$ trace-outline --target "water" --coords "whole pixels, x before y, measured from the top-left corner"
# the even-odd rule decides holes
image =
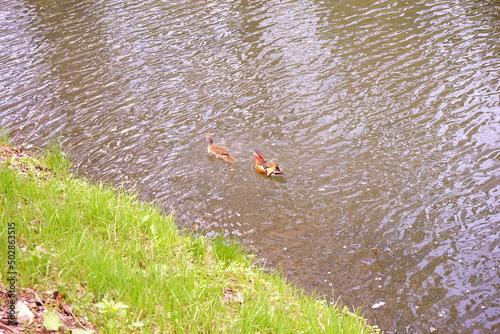
[[[500,249],[500,4],[495,1],[345,1],[174,1],[106,2],[84,1],[47,2],[6,0],[0,6],[0,125],[9,128],[17,143],[40,145],[58,139],[73,157],[78,172],[95,180],[110,181],[139,189],[144,198],[158,203],[166,212],[174,211],[179,226],[199,225],[206,234],[221,233],[239,238],[271,268],[281,267],[287,276],[309,291],[315,290],[352,307],[361,307],[365,316],[388,333],[491,333],[500,331],[499,255]],[[261,177],[253,171],[251,154],[255,149],[281,165],[286,175],[286,182]],[[204,134],[213,131],[216,141],[229,147],[238,160],[230,166],[207,156]]]

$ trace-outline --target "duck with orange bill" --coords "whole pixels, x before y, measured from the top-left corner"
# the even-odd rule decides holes
[[[284,174],[281,170],[278,164],[273,162],[268,161],[263,157],[261,153],[257,152],[253,152],[253,156],[255,159],[254,166],[257,172],[261,174],[265,174],[267,176],[284,176]]]

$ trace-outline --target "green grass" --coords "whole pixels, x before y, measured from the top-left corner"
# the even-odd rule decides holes
[[[81,316],[85,316],[104,333],[373,333],[379,330],[367,325],[365,320],[344,307],[329,304],[324,300],[306,295],[279,275],[267,273],[252,264],[251,257],[236,244],[220,239],[209,239],[178,230],[171,217],[163,215],[154,205],[140,202],[135,194],[100,184],[92,184],[71,174],[69,160],[59,149],[52,147],[42,157],[26,159],[20,162],[0,161],[0,248],[1,278],[5,285],[7,269],[7,223],[15,221],[16,227],[19,281],[18,287],[31,287],[40,291],[57,290],[72,303],[74,312]],[[31,172],[19,172],[19,164],[27,164]]]

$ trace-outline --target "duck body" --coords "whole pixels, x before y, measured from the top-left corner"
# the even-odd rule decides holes
[[[254,166],[257,172],[261,174],[265,174],[267,176],[283,176],[284,174],[281,170],[278,164],[268,161],[266,161],[264,157],[259,152],[255,152],[254,151],[253,156],[255,159]]]
[[[231,155],[226,147],[221,146],[214,143],[213,136],[212,134],[206,134],[205,138],[206,137],[208,144],[207,148],[207,152],[212,156],[218,159],[225,160],[223,161],[231,163],[236,161],[235,157]]]

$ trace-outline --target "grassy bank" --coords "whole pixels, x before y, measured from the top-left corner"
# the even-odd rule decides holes
[[[208,240],[204,237],[179,232],[171,217],[166,217],[153,205],[141,203],[135,195],[100,184],[92,184],[71,174],[68,159],[56,149],[49,149],[43,156],[35,157],[14,149],[3,140],[0,152],[0,249],[1,279],[5,286],[9,286],[7,260],[9,222],[15,226],[17,292],[22,293],[26,287],[41,294],[57,292],[55,302],[46,307],[58,315],[64,311],[87,321],[104,333],[371,333],[376,331],[361,318],[347,310],[303,294],[278,275],[269,274],[253,266],[250,259],[237,245],[221,240]],[[80,329],[90,328],[78,320]]]

